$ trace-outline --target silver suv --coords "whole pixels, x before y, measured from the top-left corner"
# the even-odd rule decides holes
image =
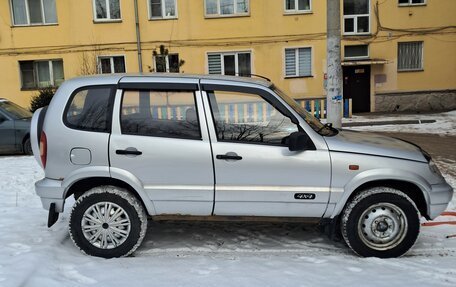
[[[79,78],[66,81],[58,90],[48,108],[37,111],[32,118],[31,139],[35,156],[45,171],[45,177],[36,183],[36,192],[41,198],[44,208],[49,210],[48,226],[54,224],[68,197],[74,196],[76,200],[71,212],[69,227],[72,240],[86,254],[108,258],[130,255],[140,244],[146,234],[148,216],[155,220],[178,219],[219,220],[282,219],[319,220],[333,234],[341,234],[348,245],[360,256],[399,257],[412,247],[418,237],[421,215],[432,220],[445,209],[454,192],[445,181],[428,154],[415,145],[396,139],[373,134],[341,130],[324,125],[267,80],[223,76],[177,75],[152,74],[148,75],[119,75]]]

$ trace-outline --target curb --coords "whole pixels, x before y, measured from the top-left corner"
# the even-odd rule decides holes
[[[368,126],[391,125],[395,125],[414,124],[422,124],[433,123],[437,121],[435,120],[395,120],[393,121],[382,121],[362,122],[352,122],[344,123],[343,122],[342,127],[349,127]]]

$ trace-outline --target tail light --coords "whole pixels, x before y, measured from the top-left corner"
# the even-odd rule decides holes
[[[47,138],[45,132],[41,132],[40,141],[40,146],[39,144],[40,150],[40,156],[43,167],[43,170],[46,166],[47,154]]]

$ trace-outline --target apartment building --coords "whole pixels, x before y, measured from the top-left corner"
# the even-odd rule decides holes
[[[7,98],[25,107],[29,105],[30,98],[39,88],[58,85],[66,80],[83,74],[136,72],[202,73],[247,76],[254,74],[269,78],[280,88],[297,99],[319,99],[325,97],[326,53],[326,0],[46,0],[2,0],[0,4],[0,97]],[[344,98],[352,98],[353,112],[408,110],[432,110],[456,108],[456,0],[341,0],[342,61],[344,84]]]

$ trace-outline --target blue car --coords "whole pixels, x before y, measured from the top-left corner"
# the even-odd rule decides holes
[[[32,113],[25,109],[5,99],[0,98],[0,153],[3,154],[22,153],[30,155],[32,154],[32,150],[30,142],[30,126]]]

